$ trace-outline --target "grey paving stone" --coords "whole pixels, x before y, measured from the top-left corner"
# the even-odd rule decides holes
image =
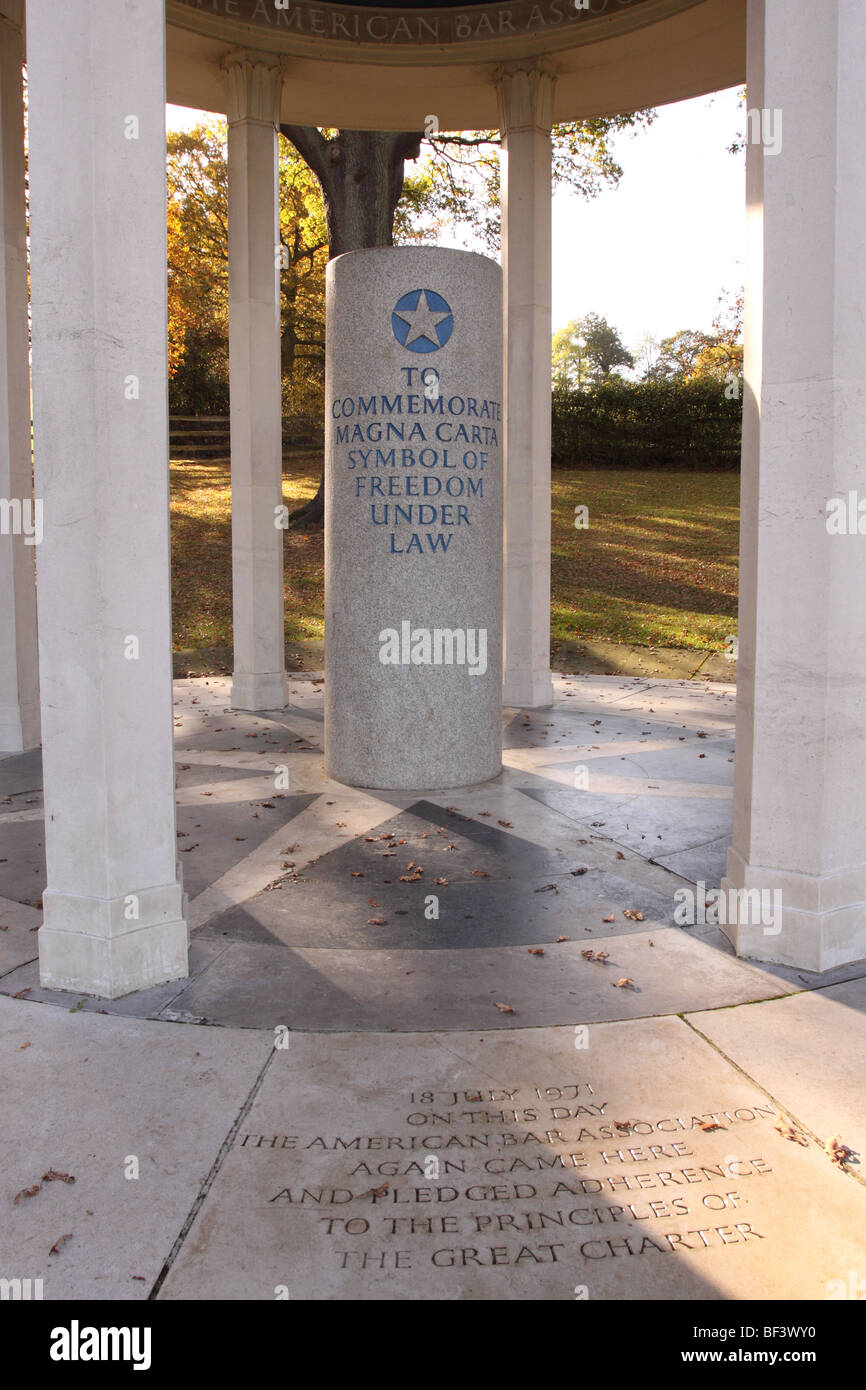
[[[42,1278],[45,1300],[98,1299],[142,1300],[148,1295],[217,1155],[272,1050],[272,1039],[258,1033],[240,1034],[62,1011],[4,998],[0,1000],[4,1100],[0,1142],[1,1205],[0,1266],[5,1277]],[[73,1176],[74,1183],[40,1181],[50,1169]],[[15,1195],[38,1184],[41,1190],[15,1204]],[[56,1255],[49,1253],[60,1237],[70,1236]],[[137,1160],[138,1178],[130,1178],[130,1159]]]

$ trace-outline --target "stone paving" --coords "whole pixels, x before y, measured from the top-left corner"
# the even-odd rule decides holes
[[[503,773],[489,784],[445,793],[364,791],[333,784],[322,772],[322,678],[297,674],[288,709],[273,715],[232,713],[222,676],[176,682],[178,840],[191,928],[190,978],[109,1002],[40,988],[35,954],[44,865],[38,754],[0,759],[0,995],[0,1024],[12,1100],[0,1145],[9,1220],[0,1239],[1,1260],[50,1278],[45,1297],[275,1297],[370,1298],[573,1298],[577,1284],[598,1298],[820,1297],[861,1260],[865,1192],[859,1168],[864,1092],[862,1076],[866,961],[823,975],[736,959],[719,928],[674,923],[675,892],[699,882],[718,887],[730,830],[734,699],[730,684],[558,675],[549,711],[505,711]],[[54,1183],[14,1203],[49,1168],[75,1173],[76,1185]],[[836,1132],[853,1153],[841,1167],[823,1148]],[[139,1183],[124,1181],[127,1156],[140,1162]],[[69,1255],[47,1250],[69,1228]]]

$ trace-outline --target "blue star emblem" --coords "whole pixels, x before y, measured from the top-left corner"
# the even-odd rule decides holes
[[[418,353],[428,353],[436,351],[447,343],[453,331],[453,314],[449,304],[442,296],[429,289],[418,289],[406,293],[398,300],[392,313],[392,329],[397,342],[410,351]]]

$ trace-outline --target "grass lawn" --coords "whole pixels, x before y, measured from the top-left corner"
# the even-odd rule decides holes
[[[553,469],[552,552],[552,639],[565,642],[589,638],[651,646],[722,650],[729,635],[736,634],[738,565],[739,473],[561,469]],[[575,505],[586,505],[590,522],[586,530],[574,529]]]
[[[722,650],[726,636],[736,631],[739,475],[720,473],[663,473],[553,469],[552,636],[558,642],[590,638],[643,645]],[[171,464],[172,547],[174,646],[179,649],[230,646],[232,614],[230,493],[228,464],[177,462]],[[306,534],[284,533],[286,637],[291,642],[323,639],[323,534],[316,530]],[[284,463],[284,500],[291,509],[316,492],[321,458],[319,451],[295,451]],[[589,529],[574,528],[574,507],[581,503],[589,508]]]

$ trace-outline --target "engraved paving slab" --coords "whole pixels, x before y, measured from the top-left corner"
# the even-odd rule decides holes
[[[776,1102],[679,1017],[520,1032],[401,1036],[289,1035],[280,1048],[161,1290],[161,1298],[310,1299],[826,1299],[828,1283],[861,1264],[866,1193],[860,1180],[835,1166],[812,1135],[788,1138],[777,1127]]]

